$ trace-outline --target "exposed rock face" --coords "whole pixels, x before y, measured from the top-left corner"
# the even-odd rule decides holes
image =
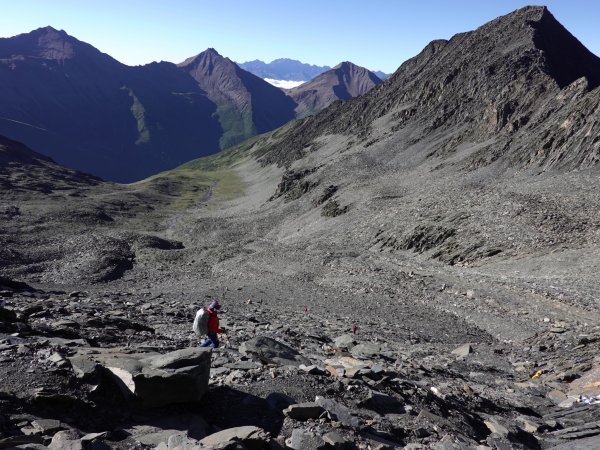
[[[298,105],[294,108],[298,116],[302,117],[319,112],[337,100],[348,100],[366,93],[383,82],[373,72],[349,62],[342,62],[333,68],[319,75],[310,81],[290,90],[289,93]]]

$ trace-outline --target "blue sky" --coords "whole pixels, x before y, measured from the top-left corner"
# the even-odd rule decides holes
[[[405,60],[416,54],[431,40],[450,37],[459,32],[471,30],[496,17],[531,3],[517,0],[427,0],[423,1],[393,0],[309,0],[292,2],[279,0],[143,0],[2,0],[3,6],[0,18],[0,36],[8,37],[48,25],[61,29],[109,54],[125,64],[134,65],[163,60],[177,63],[210,47],[238,62],[256,59],[267,61],[281,57],[287,57],[318,65],[332,65],[348,60],[373,70],[392,72]],[[596,0],[549,0],[544,2],[559,21],[593,52],[600,56],[600,2]]]

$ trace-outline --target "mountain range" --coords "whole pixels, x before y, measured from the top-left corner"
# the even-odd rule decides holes
[[[209,49],[177,65],[166,62],[130,67],[61,31],[47,27],[11,38],[0,38],[0,133],[21,141],[50,156],[60,163],[116,181],[133,181],[176,166],[196,157],[213,153],[254,135],[274,129],[295,118],[298,105],[292,97],[220,55],[213,49]]]
[[[270,79],[281,80],[300,81],[304,82],[312,79],[324,72],[332,68],[328,66],[320,66],[303,63],[297,60],[286,58],[280,58],[267,63],[260,60],[255,60],[237,64],[242,68],[264,79],[266,78]]]
[[[295,87],[314,78],[323,73],[328,71],[332,68],[328,66],[320,66],[303,63],[297,60],[286,58],[280,58],[267,63],[260,60],[255,60],[242,63],[238,63],[239,66],[248,71],[279,87],[286,87],[286,84],[291,86],[291,88]],[[381,80],[387,79],[390,75],[380,71],[370,71]]]

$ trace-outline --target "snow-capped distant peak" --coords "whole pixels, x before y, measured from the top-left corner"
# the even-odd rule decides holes
[[[290,89],[298,86],[306,82],[304,81],[283,80],[279,80],[275,79],[265,78],[264,80],[269,83],[279,88],[284,89]]]

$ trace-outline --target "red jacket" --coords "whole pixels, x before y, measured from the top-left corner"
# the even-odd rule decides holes
[[[207,324],[209,333],[222,333],[225,331],[219,327],[219,322],[218,313],[212,309],[208,309],[209,317],[208,322]]]

